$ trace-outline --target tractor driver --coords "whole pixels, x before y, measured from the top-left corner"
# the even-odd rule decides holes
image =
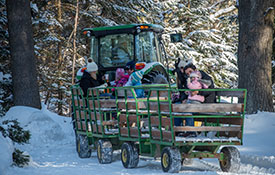
[[[128,42],[119,40],[118,45],[112,49],[113,61],[113,63],[121,64],[121,63],[123,64],[124,62],[124,64],[129,61],[130,57],[127,47],[127,43]]]

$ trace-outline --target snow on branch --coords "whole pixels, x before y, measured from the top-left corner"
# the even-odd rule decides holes
[[[237,9],[235,6],[231,6],[228,8],[219,10],[219,11],[212,15],[209,16],[212,18],[218,18],[223,15],[230,13]]]

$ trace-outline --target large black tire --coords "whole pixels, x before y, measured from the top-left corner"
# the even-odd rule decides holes
[[[167,84],[169,83],[165,75],[159,71],[152,71],[147,74],[143,76],[145,77],[142,80],[142,84]]]
[[[112,162],[113,151],[112,147],[112,143],[109,141],[99,140],[97,143],[97,156],[99,163],[104,164],[108,164]]]
[[[161,159],[161,165],[164,172],[173,173],[178,173],[180,171],[181,167],[181,156],[180,151],[176,148],[166,147],[162,150]]]
[[[230,172],[237,173],[239,171],[240,167],[240,154],[237,148],[233,147],[223,147],[221,151],[224,155],[224,159],[221,161],[220,162],[220,166],[222,170],[222,171],[226,172]]]
[[[121,159],[122,163],[125,168],[133,168],[137,167],[139,160],[139,155],[138,150],[135,145],[131,143],[126,142],[122,144],[121,151]]]
[[[91,157],[91,149],[90,149],[88,137],[86,135],[76,134],[76,146],[78,154],[79,157],[82,158],[87,158]]]

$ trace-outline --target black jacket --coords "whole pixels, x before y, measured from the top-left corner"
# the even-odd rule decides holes
[[[84,71],[83,75],[80,81],[80,87],[81,87],[85,97],[87,96],[87,92],[88,88],[96,87],[101,85],[105,83],[104,82],[101,77],[97,74],[97,80],[96,80],[90,76],[90,74],[88,72]]]
[[[186,74],[182,73],[180,69],[177,66],[175,70],[175,71],[177,74],[178,80],[178,84],[177,84],[179,89],[188,89],[187,84],[187,80],[188,76],[187,78]],[[184,92],[186,91],[180,91],[180,99],[178,100],[182,101],[186,99],[187,99],[188,95]]]
[[[205,99],[204,103],[215,103],[216,101],[216,95],[214,91],[201,91],[200,90],[199,95],[201,95],[205,97]],[[202,78],[200,79],[209,80],[211,81],[211,85],[207,88],[212,89],[214,89],[214,83],[212,79],[208,74],[203,71],[200,71],[200,72],[202,76]]]

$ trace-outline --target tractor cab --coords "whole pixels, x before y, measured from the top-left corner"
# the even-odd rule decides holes
[[[85,28],[83,33],[88,37],[89,53],[90,56],[98,65],[100,73],[109,74],[109,80],[112,81],[115,79],[115,70],[118,68],[124,68],[127,63],[128,62],[133,60],[138,63],[138,69],[142,69],[144,73],[143,82],[146,83],[150,83],[152,77],[158,74],[162,74],[162,78],[157,78],[160,79],[168,79],[168,75],[166,69],[163,65],[163,49],[160,42],[163,29],[160,25],[150,24],[129,24],[131,25],[110,26],[106,27],[90,28]],[[152,76],[147,74],[154,72]],[[164,83],[163,81],[157,83]]]

